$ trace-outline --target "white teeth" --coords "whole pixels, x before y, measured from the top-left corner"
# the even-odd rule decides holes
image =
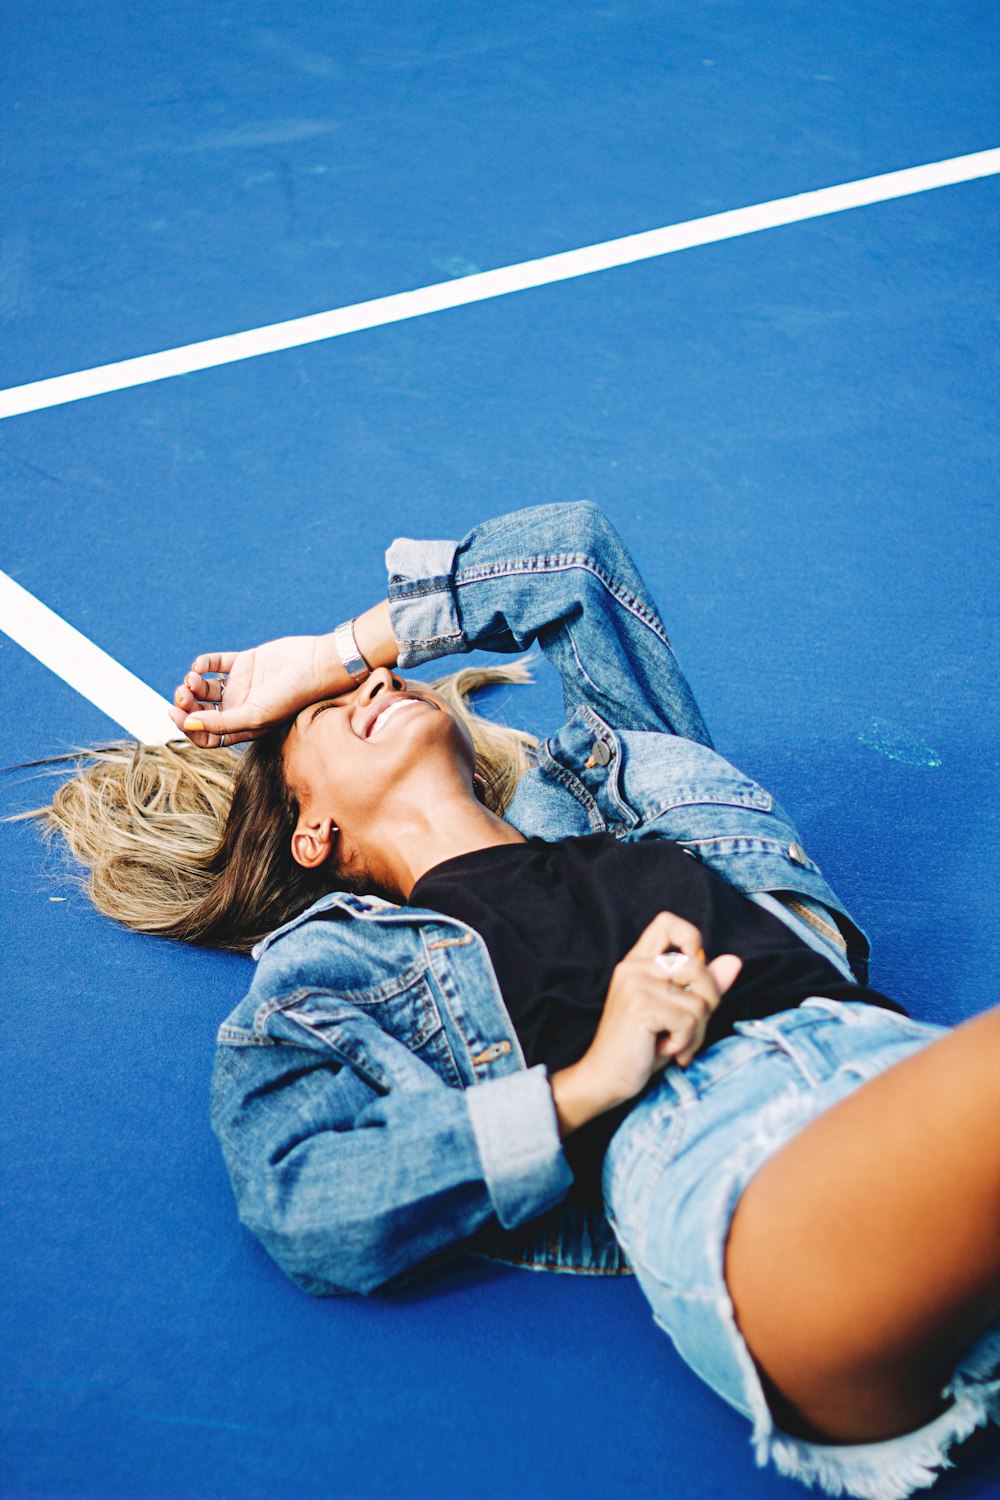
[[[369,739],[380,733],[386,722],[390,718],[396,713],[408,707],[419,706],[421,700],[409,698],[395,702],[381,712],[375,721],[370,732]]]

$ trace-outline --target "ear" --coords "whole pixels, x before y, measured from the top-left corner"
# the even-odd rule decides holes
[[[316,869],[326,862],[329,858],[339,831],[332,819],[328,818],[313,822],[301,817],[291,838],[291,852],[296,863],[307,869]]]
[[[473,789],[478,800],[485,805],[487,789],[485,779],[478,773],[474,773],[473,778]]]

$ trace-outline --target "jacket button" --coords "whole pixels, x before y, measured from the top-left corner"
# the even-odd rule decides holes
[[[487,1064],[511,1052],[511,1043],[505,1040],[491,1044],[472,1059],[473,1065],[478,1066]]]
[[[595,765],[603,767],[609,763],[612,757],[611,751],[607,744],[601,739],[595,739],[592,745],[590,757],[586,763],[589,767]]]
[[[802,846],[798,842],[794,842],[788,846],[787,853],[789,858],[795,863],[804,865],[808,862],[806,854]]]

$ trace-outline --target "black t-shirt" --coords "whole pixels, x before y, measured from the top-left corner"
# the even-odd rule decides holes
[[[743,968],[709,1023],[705,1047],[733,1032],[734,1023],[790,1009],[809,996],[867,1002],[899,1011],[901,1007],[874,989],[852,982],[783,923],[667,838],[652,837],[625,844],[606,832],[549,842],[539,838],[491,847],[447,860],[425,873],[413,888],[409,903],[455,917],[477,931],[486,942],[503,997],[528,1064],[545,1063],[551,1073],[578,1060],[591,1044],[602,1011],[612,972],[656,914],[667,909],[700,929],[707,959],[733,952],[743,959]],[[604,1114],[569,1139],[566,1151],[578,1172],[594,1169],[627,1107]]]

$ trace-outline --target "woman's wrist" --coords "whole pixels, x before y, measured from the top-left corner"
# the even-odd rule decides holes
[[[382,602],[355,618],[353,622],[354,639],[359,653],[370,668],[395,665],[398,658],[399,647],[391,626],[387,600]],[[347,692],[357,681],[346,671],[335,641],[335,631],[320,638],[319,695]]]
[[[551,1075],[550,1083],[561,1140],[610,1108],[618,1101],[607,1096],[607,1092],[597,1084],[591,1073],[585,1066],[585,1059]]]

